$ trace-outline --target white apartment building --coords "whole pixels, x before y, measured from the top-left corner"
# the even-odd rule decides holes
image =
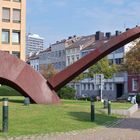
[[[44,47],[44,38],[39,36],[38,34],[32,34],[30,33],[26,35],[26,56],[30,56],[34,53],[40,51],[42,51]]]
[[[35,70],[39,72],[39,52],[35,53],[29,58],[27,63],[29,63]]]
[[[84,36],[80,38],[78,39],[80,40],[78,40],[74,43],[68,47],[66,49],[66,66],[69,66],[70,65],[81,58],[81,50],[87,47],[88,46],[90,46],[94,41],[95,43],[95,35],[92,35],[88,36]]]
[[[66,66],[66,48],[70,48],[68,47],[80,38],[78,37],[75,36],[71,37],[67,38],[69,39],[64,39],[60,41],[55,41],[57,42],[51,45],[50,46],[49,48],[45,50],[40,52],[39,57],[39,62],[41,68],[41,65],[45,65],[47,66],[49,64],[53,64],[56,70],[60,71],[64,69]]]

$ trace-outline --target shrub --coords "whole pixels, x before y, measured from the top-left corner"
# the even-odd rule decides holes
[[[136,102],[139,103],[140,103],[140,94],[137,94],[136,98]]]
[[[21,94],[19,92],[12,88],[8,86],[3,85],[1,86],[0,87],[0,96],[21,96]]]
[[[66,86],[62,88],[58,91],[58,96],[62,99],[74,99],[76,90],[73,88]]]

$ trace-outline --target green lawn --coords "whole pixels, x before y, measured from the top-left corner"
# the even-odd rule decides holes
[[[121,117],[119,116],[114,116],[116,115],[108,116],[100,111],[100,109],[104,107],[103,106],[100,102],[96,103],[95,102],[96,108],[96,120],[94,123],[90,121],[90,102],[86,101],[84,101],[62,100],[62,104],[58,105],[42,105],[32,104],[28,106],[24,106],[23,103],[24,97],[20,96],[19,97],[15,96],[10,96],[9,99],[10,99],[9,106],[9,129],[8,136],[30,135],[35,134],[43,134],[57,132],[65,132],[75,130],[80,130],[92,128],[99,126],[104,126],[108,121],[112,122]],[[112,107],[115,108],[128,108],[132,105],[128,103],[112,103]],[[2,103],[0,100],[1,109],[0,107],[0,112],[2,112]],[[2,113],[0,119],[0,124],[2,124]],[[1,133],[0,133],[1,136],[3,134]]]

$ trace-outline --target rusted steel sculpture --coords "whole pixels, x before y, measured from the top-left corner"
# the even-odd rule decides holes
[[[89,67],[94,64],[102,58],[108,54],[112,52],[126,44],[134,40],[139,37],[140,37],[140,26],[135,28],[127,31],[123,33],[118,36],[112,38],[107,42],[106,43],[102,42],[98,43],[96,49],[67,68],[59,73],[57,74],[52,78],[47,81],[37,72],[30,66],[24,62],[9,54],[5,52],[1,51],[0,52],[0,84],[4,84],[12,87],[19,91],[19,92],[25,96],[29,96],[35,103],[42,104],[48,104],[59,103],[60,101],[56,93],[56,91],[62,87],[82,72]]]
[[[98,44],[97,45],[96,49],[76,62],[65,69],[57,74],[52,78],[47,81],[51,88],[52,89],[56,91],[72,80],[74,78],[89,67],[94,64],[101,59],[110,53],[121,47],[130,42],[140,37],[140,27],[135,27],[135,28],[127,30],[127,31],[117,36],[112,38],[107,42],[101,42]]]
[[[5,52],[1,51],[0,52],[0,83],[3,84],[10,86],[14,88],[19,91],[22,95],[30,97],[32,101],[36,102],[34,103],[42,104],[59,103],[59,99],[58,97],[53,90],[50,90],[50,89],[46,83],[46,80],[37,72],[30,66],[24,62],[9,54]]]

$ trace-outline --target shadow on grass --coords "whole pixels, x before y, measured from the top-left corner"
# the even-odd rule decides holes
[[[13,103],[24,103],[24,100],[18,99],[10,99],[9,101]]]
[[[127,118],[121,122],[115,125],[111,126],[110,124],[114,123],[113,122],[118,120],[118,119],[115,115],[111,116],[107,116],[109,115],[102,113],[104,114],[96,113],[95,117],[95,121],[94,123],[98,125],[105,126],[110,125],[110,127],[114,128],[129,129],[140,131],[140,115],[139,118],[133,118],[135,117],[129,118]],[[90,113],[84,112],[69,112],[68,114],[72,116],[76,120],[84,122],[89,122],[91,121],[90,116],[91,118]],[[119,117],[119,119],[123,119],[121,118]]]
[[[101,125],[99,124],[103,124],[107,122],[108,121],[112,122],[113,121],[117,120],[118,118],[115,116],[109,116],[104,113],[100,114],[101,113],[96,113],[95,116],[95,123]],[[87,112],[69,112],[69,115],[73,116],[75,120],[86,122],[90,122],[91,120],[91,114]]]
[[[24,100],[20,99],[9,99],[9,102],[16,103],[24,103]],[[3,102],[3,99],[1,97],[0,102]]]

